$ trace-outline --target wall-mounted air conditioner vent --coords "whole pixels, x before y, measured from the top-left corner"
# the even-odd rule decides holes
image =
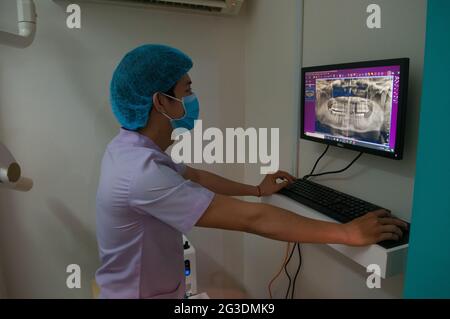
[[[244,0],[94,0],[97,2],[108,4],[113,4],[133,6],[148,7],[185,10],[216,14],[237,15],[240,10]]]

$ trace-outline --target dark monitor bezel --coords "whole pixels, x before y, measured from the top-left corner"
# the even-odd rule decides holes
[[[336,146],[341,148],[348,149],[397,160],[403,159],[406,117],[406,111],[408,91],[409,75],[409,68],[410,58],[400,58],[398,59],[392,59],[339,64],[319,66],[307,67],[302,68],[301,73],[301,129],[300,133],[302,139],[317,142],[323,144]],[[369,68],[374,67],[391,66],[400,65],[400,78],[399,93],[398,112],[395,150],[393,153],[386,151],[378,150],[360,146],[312,137],[306,135],[304,130],[305,96],[305,74],[309,72],[330,71],[346,69]]]

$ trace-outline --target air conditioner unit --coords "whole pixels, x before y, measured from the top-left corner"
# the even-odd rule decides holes
[[[131,6],[146,7],[151,8],[172,9],[186,11],[194,11],[200,13],[228,15],[238,15],[244,0],[93,0],[93,2],[108,4],[113,4]]]

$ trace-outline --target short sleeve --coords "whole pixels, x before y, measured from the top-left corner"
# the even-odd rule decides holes
[[[175,170],[167,166],[153,162],[146,167],[145,171],[138,173],[130,185],[129,202],[130,207],[137,212],[146,215],[150,215],[167,224],[185,234],[191,230],[209,206],[214,196],[214,193],[198,184],[183,178],[178,171],[184,167],[179,167]]]
[[[176,163],[174,162],[176,172],[181,175],[183,176],[186,170],[186,165],[183,163]]]

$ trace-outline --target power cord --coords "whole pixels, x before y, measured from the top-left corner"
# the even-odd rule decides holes
[[[333,171],[316,174],[309,174],[303,177],[303,179],[308,179],[312,177],[324,176],[325,175],[338,174],[343,172],[349,169],[364,153],[362,152],[360,152],[346,167],[340,170]],[[318,163],[317,161],[316,164]]]
[[[286,275],[287,275],[289,282],[288,288],[286,292],[285,299],[288,299],[289,293],[291,293],[291,295],[290,299],[294,299],[296,282],[299,273],[301,268],[302,262],[302,258],[301,254],[300,245],[299,243],[295,243],[294,246],[291,251],[289,258],[284,267]],[[288,265],[292,257],[295,250],[296,249],[297,249],[299,258],[299,262],[297,268],[293,281],[292,281],[289,273],[287,269],[287,265]],[[291,284],[292,286],[292,291],[291,288]]]
[[[300,244],[298,242],[297,245],[297,249],[298,253],[299,261],[297,269],[293,282],[292,288],[291,299],[294,299],[295,290],[297,277],[300,271],[302,264],[302,257],[300,248]]]
[[[302,258],[301,251],[299,243],[295,243],[294,247],[292,249],[288,259],[284,265],[284,269],[289,281],[288,288],[286,292],[285,299],[288,299],[289,293],[291,291],[291,299],[294,299],[296,281],[300,270],[302,265]],[[302,178],[304,179],[308,179],[312,177],[324,176],[325,175],[338,174],[344,172],[350,168],[363,154],[363,152],[360,152],[347,166],[340,170],[326,172],[315,174],[314,173],[320,161],[326,154],[329,151],[330,145],[327,145],[323,153],[319,156],[314,165],[310,173]],[[299,259],[299,261],[296,273],[293,282],[287,269],[287,267],[291,259],[296,248],[297,248]],[[292,285],[292,292],[291,289],[291,283]]]
[[[310,173],[304,177],[302,178],[305,178],[307,176],[312,176],[314,173],[316,168],[320,161],[325,155],[328,151],[330,147],[330,145],[327,145],[324,151],[319,157],[316,161]]]
[[[275,280],[279,277],[283,270],[284,266],[287,261],[289,255],[291,242],[287,243],[285,255],[283,262],[277,274],[273,277],[269,283],[268,288],[270,299],[273,299],[271,287]]]
[[[285,299],[288,299],[289,294],[291,287],[291,278],[287,269],[287,267],[292,257],[296,247],[298,243],[295,243],[292,249],[288,259],[284,266],[284,270],[288,278],[289,282],[287,291],[285,297]]]

